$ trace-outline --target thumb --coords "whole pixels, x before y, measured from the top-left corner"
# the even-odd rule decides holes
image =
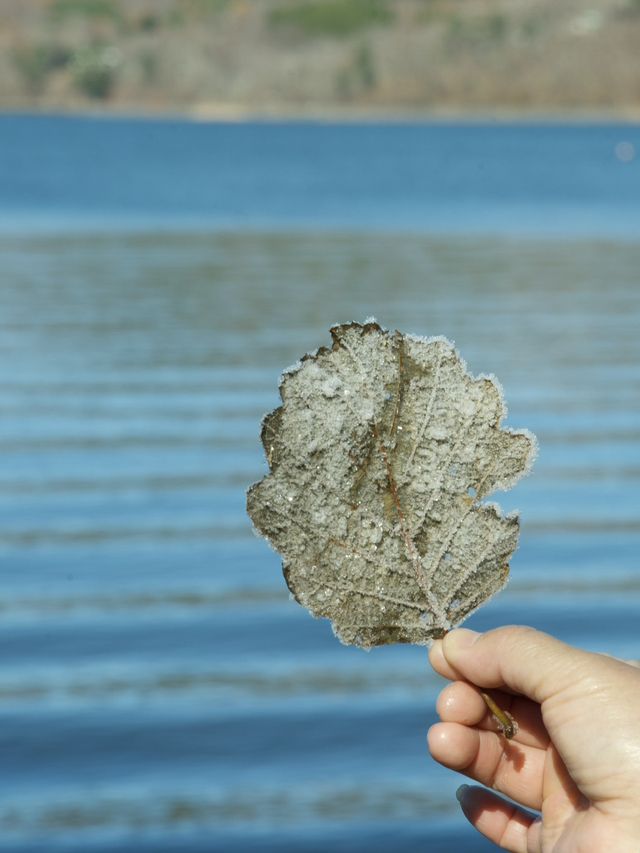
[[[590,673],[599,662],[599,656],[574,648],[542,632],[527,627],[509,626],[481,634],[465,629],[454,630],[432,645],[430,653],[431,663],[440,674],[450,678],[466,680],[480,687],[504,689],[521,694],[540,704]]]

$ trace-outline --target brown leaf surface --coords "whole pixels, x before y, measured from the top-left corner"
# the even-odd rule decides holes
[[[265,417],[261,436],[271,472],[248,491],[248,511],[256,527],[282,554],[285,579],[295,598],[316,616],[328,617],[342,642],[367,647],[395,642],[426,643],[449,630],[505,585],[519,533],[518,515],[501,516],[498,506],[480,503],[492,490],[510,488],[529,468],[536,452],[535,438],[529,432],[501,429],[505,408],[499,386],[491,377],[471,377],[453,345],[444,338],[423,339],[384,330],[376,323],[338,325],[332,328],[333,347],[320,349],[283,375],[281,386],[282,405]]]

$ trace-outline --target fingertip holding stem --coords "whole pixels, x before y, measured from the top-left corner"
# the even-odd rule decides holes
[[[443,654],[442,649],[442,639],[435,639],[430,642],[428,649],[428,656],[430,660],[434,654],[438,656]]]
[[[472,648],[483,634],[469,629],[462,628],[451,631],[441,641],[441,648],[437,650],[436,657],[442,655],[450,666],[456,667],[456,664],[460,665],[461,659],[468,650]],[[514,738],[518,731],[518,725],[508,712],[502,710],[492,698],[486,692],[481,692],[481,696],[494,718],[502,734],[508,739]]]
[[[455,664],[455,659],[475,644],[481,635],[480,633],[469,629],[461,628],[449,632],[442,640],[443,653],[450,663]]]
[[[460,658],[465,648],[469,647],[481,635],[467,629],[457,629],[448,633],[442,638],[436,639],[431,643],[428,654],[431,667],[440,675],[451,680],[455,680],[463,677],[457,669],[455,661]]]

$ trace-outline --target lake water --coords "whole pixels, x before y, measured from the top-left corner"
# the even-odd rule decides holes
[[[619,153],[640,150],[639,128],[621,125],[348,124],[226,124],[4,116],[0,120],[0,652],[0,849],[15,851],[338,851],[484,851],[495,848],[477,839],[460,814],[453,794],[461,779],[434,764],[426,754],[425,735],[441,684],[427,666],[425,649],[394,647],[366,653],[339,645],[326,622],[314,620],[288,598],[277,556],[253,534],[244,511],[244,489],[266,470],[258,437],[261,414],[277,405],[278,373],[306,351],[327,342],[331,323],[375,315],[383,325],[421,334],[444,334],[455,340],[473,372],[495,372],[504,384],[512,426],[527,426],[539,435],[540,455],[532,475],[498,501],[522,515],[521,542],[508,588],[467,622],[479,630],[511,622],[529,623],[580,646],[640,658],[640,339],[640,160]]]

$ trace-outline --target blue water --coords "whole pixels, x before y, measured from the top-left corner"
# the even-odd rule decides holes
[[[615,155],[620,142],[632,145],[640,157],[640,129],[630,124],[526,124],[504,125],[472,123],[334,124],[303,123],[195,124],[179,121],[88,120],[75,118],[0,116],[2,155],[0,163],[0,227],[6,231],[40,228],[57,230],[132,229],[295,229],[306,228],[453,233],[579,234],[637,236],[640,232],[640,167],[636,159],[624,163]]]
[[[424,745],[440,683],[428,669],[424,650],[398,646],[366,653],[338,644],[326,623],[313,620],[287,596],[277,556],[253,534],[244,512],[244,489],[266,470],[258,437],[261,414],[277,404],[277,375],[305,351],[327,342],[330,323],[375,315],[386,326],[453,337],[474,372],[495,372],[505,386],[512,424],[536,431],[542,452],[532,475],[499,501],[522,512],[522,534],[508,589],[469,620],[479,630],[513,621],[532,624],[583,647],[639,658],[640,314],[640,161],[618,162],[614,149],[621,140],[640,145],[634,126],[203,124],[22,117],[0,117],[0,650],[0,849],[15,851],[359,851],[487,851],[460,815],[453,793],[461,778],[431,763]]]

